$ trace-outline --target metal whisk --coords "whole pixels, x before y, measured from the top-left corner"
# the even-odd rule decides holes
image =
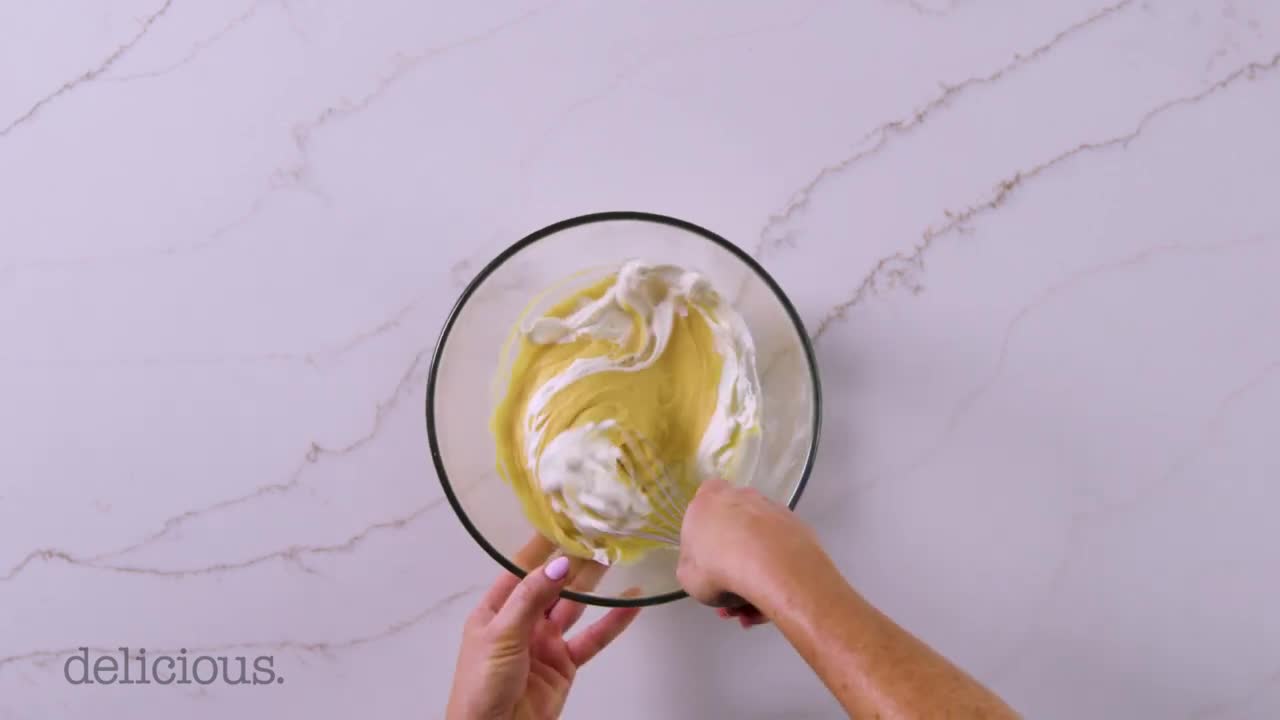
[[[644,539],[666,546],[678,546],[685,511],[697,488],[685,477],[685,472],[672,473],[667,464],[659,457],[653,444],[643,436],[625,427],[615,426],[614,439],[621,453],[618,463],[619,475],[644,496],[651,510],[644,527],[627,529],[610,528],[602,532],[615,537]]]
[[[625,461],[620,461],[621,469],[628,474],[649,499],[654,508],[652,516],[654,529],[632,534],[678,548],[685,512],[698,488],[688,473],[681,472],[676,477],[670,473],[663,462],[653,454],[653,447],[643,436],[624,430],[621,434],[620,447]],[[712,606],[734,608],[748,605],[744,599],[733,593],[726,592],[721,594],[710,602]],[[638,461],[642,457],[650,462]]]
[[[655,448],[645,437],[627,428],[614,426],[615,440],[621,453],[618,463],[619,473],[646,497],[651,509],[646,526],[629,529],[607,528],[598,531],[613,537],[645,540],[664,546],[679,547],[684,514],[697,490],[696,475],[683,468],[674,474],[657,454]],[[748,603],[734,593],[723,593],[709,603],[718,607],[741,607]]]

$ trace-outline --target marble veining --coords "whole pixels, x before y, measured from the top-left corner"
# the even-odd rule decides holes
[[[1260,718],[1280,714],[1280,631],[1272,620],[1280,394],[1280,203],[1280,7],[1265,0],[1130,0],[1041,4],[994,0],[601,4],[570,0],[482,3],[131,0],[12,5],[0,13],[0,428],[0,717],[153,716],[440,717],[463,617],[498,569],[451,516],[428,456],[421,406],[432,346],[455,296],[492,256],[527,232],[568,216],[611,208],[662,211],[713,228],[754,254],[790,294],[816,343],[824,390],[824,443],[800,509],[866,595],[1034,717]],[[688,602],[647,610],[629,634],[581,675],[567,717],[838,717],[816,681],[771,630],[735,631]],[[161,653],[272,655],[285,682],[271,686],[75,687],[63,677],[64,662],[82,646],[102,655],[123,646]]]

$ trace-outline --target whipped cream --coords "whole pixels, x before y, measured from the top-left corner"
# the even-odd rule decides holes
[[[753,341],[741,316],[721,298],[703,275],[674,266],[628,261],[617,271],[616,280],[601,297],[586,303],[564,318],[542,317],[526,323],[521,330],[530,342],[541,345],[572,342],[587,336],[638,349],[627,354],[578,358],[531,393],[522,421],[524,432],[522,455],[538,486],[550,497],[552,508],[570,521],[591,547],[596,560],[605,564],[617,559],[591,539],[644,534],[652,526],[654,507],[634,483],[618,476],[622,451],[616,443],[618,427],[613,420],[572,427],[546,439],[547,405],[558,393],[592,375],[605,372],[640,372],[661,357],[671,337],[675,318],[691,312],[700,313],[711,331],[713,348],[723,361],[714,410],[699,442],[695,459],[697,483],[715,475],[742,483],[750,481],[758,456],[758,432],[761,398]],[[638,343],[630,336],[637,331],[644,334]]]
[[[647,498],[619,476],[619,462],[623,460],[622,450],[604,431],[616,426],[611,420],[570,428],[552,438],[539,456],[536,473],[542,490],[550,494],[550,503],[554,510],[572,519],[578,530],[588,537],[637,533],[643,533],[653,510]],[[605,548],[595,547],[593,551],[593,560],[608,565],[612,559]]]

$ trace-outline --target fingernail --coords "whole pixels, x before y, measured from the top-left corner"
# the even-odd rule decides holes
[[[566,556],[562,556],[555,559],[546,565],[544,569],[545,576],[552,580],[557,581],[562,579],[567,575],[570,564],[570,559]]]

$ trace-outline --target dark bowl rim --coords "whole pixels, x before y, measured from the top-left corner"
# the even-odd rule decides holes
[[[427,378],[425,409],[428,439],[432,460],[445,496],[460,521],[476,543],[504,568],[521,579],[527,573],[493,546],[474,525],[461,505],[448,478],[438,441],[434,419],[435,392],[439,367],[448,338],[461,311],[474,293],[493,272],[521,250],[546,237],[567,229],[596,222],[627,221],[646,221],[675,227],[703,237],[733,254],[765,282],[783,306],[799,336],[809,368],[814,394],[811,443],[801,476],[787,504],[790,509],[794,510],[808,482],[814,463],[820,436],[822,412],[822,396],[818,367],[812,341],[794,305],[778,284],[752,256],[727,239],[699,225],[667,215],[640,211],[606,211],[580,215],[548,225],[527,235],[504,250],[479,271],[462,292],[448,314],[434,348]],[[659,605],[687,597],[683,590],[640,598],[610,598],[580,593],[566,589],[561,591],[561,596],[570,600],[596,606],[619,607],[639,607]]]

